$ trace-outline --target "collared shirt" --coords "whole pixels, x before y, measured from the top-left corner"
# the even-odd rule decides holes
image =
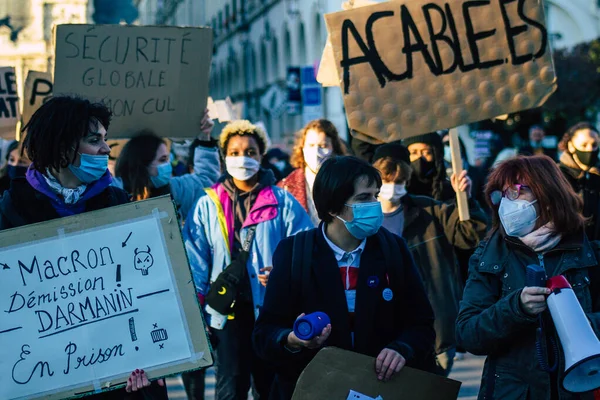
[[[323,224],[322,231],[327,243],[333,252],[340,269],[340,273],[344,286],[349,313],[353,313],[355,309],[356,290],[356,286],[358,278],[358,269],[360,265],[360,260],[366,244],[366,239],[364,239],[356,249],[350,252],[347,252],[335,245],[327,236],[325,229],[325,224]]]

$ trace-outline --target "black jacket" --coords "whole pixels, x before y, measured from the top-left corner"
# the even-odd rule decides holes
[[[571,155],[565,152],[561,157],[559,167],[564,176],[569,182],[574,190],[580,197],[583,201],[584,205],[583,214],[588,220],[586,227],[586,234],[590,240],[600,240],[600,224],[598,220],[600,217],[600,177],[598,169],[594,168],[589,172],[585,172],[576,167]]]
[[[0,230],[14,228],[30,224],[42,222],[61,217],[52,205],[50,200],[47,196],[36,190],[30,185],[25,177],[12,179],[11,187],[0,199]],[[93,211],[109,207],[127,203],[129,202],[129,197],[123,190],[109,186],[99,195],[94,197],[87,202],[85,207],[87,211]]]
[[[593,395],[589,393],[578,395],[568,393],[559,387],[565,368],[564,355],[560,344],[558,374],[549,375],[540,368],[536,353],[536,329],[539,325],[537,318],[525,314],[521,307],[519,298],[526,281],[526,265],[543,263],[548,277],[564,275],[570,283],[596,334],[600,333],[600,272],[599,268],[600,252],[597,242],[589,242],[583,233],[566,237],[553,249],[543,254],[535,253],[517,239],[506,237],[497,229],[487,241],[482,242],[471,259],[469,278],[464,292],[457,323],[457,340],[466,350],[474,354],[487,356],[484,368],[479,398],[488,400],[523,399],[550,400],[592,399]],[[548,311],[544,311],[546,333],[560,343],[554,329]]]
[[[455,333],[455,323],[458,312],[459,302],[462,295],[463,284],[454,251],[455,248],[473,251],[486,233],[487,225],[487,217],[474,199],[469,199],[470,220],[461,222],[459,218],[458,208],[455,204],[441,203],[429,197],[407,195],[402,198],[405,220],[402,236],[406,241],[421,274],[426,291],[435,313],[436,353],[440,354],[456,346]]]
[[[253,337],[254,346],[259,356],[277,366],[276,390],[280,390],[275,398],[289,399],[300,373],[315,355],[317,351],[305,349],[295,355],[282,346],[299,314],[323,311],[331,318],[332,332],[325,345],[338,347],[375,357],[385,348],[395,349],[407,359],[407,365],[423,369],[433,369],[433,347],[435,336],[433,326],[434,316],[418,272],[404,240],[381,228],[380,233],[367,239],[365,250],[362,254],[357,285],[355,316],[354,347],[352,341],[346,299],[337,261],[323,234],[322,225],[310,232],[315,236],[312,254],[302,254],[311,259],[309,284],[301,283],[303,296],[294,287],[291,271],[293,246],[293,238],[287,238],[280,243],[273,256],[273,269],[270,276],[262,309],[255,326]],[[399,260],[387,264],[380,242],[380,234],[385,234],[398,244]],[[386,302],[382,296],[383,289],[388,287],[386,273],[390,280],[389,286],[395,295],[392,301]],[[368,287],[369,278],[376,276],[379,284],[375,287]]]

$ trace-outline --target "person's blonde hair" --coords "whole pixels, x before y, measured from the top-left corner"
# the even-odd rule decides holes
[[[347,151],[346,146],[339,137],[338,132],[336,128],[331,121],[324,119],[317,119],[309,122],[302,130],[297,133],[297,137],[295,143],[290,160],[290,164],[295,168],[303,169],[306,166],[304,158],[303,149],[307,132],[311,129],[323,133],[332,140],[333,152],[332,156],[341,156],[346,155]]]
[[[265,132],[259,127],[246,120],[236,120],[228,123],[222,131],[220,137],[220,144],[222,152],[226,153],[228,143],[231,137],[238,135],[239,136],[252,136],[257,141],[261,155],[266,154],[268,140]]]

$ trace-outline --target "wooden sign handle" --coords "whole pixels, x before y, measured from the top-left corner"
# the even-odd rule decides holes
[[[463,170],[463,165],[459,141],[458,131],[455,127],[449,130],[449,139],[451,152],[452,168],[455,176],[459,176]],[[460,221],[466,221],[470,219],[470,216],[468,204],[468,196],[466,192],[458,191],[456,193]]]

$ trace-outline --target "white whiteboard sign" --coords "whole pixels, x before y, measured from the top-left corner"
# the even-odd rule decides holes
[[[132,221],[65,234],[31,243],[24,246],[0,249],[0,344],[0,399],[36,397],[91,383],[95,388],[113,377],[127,375],[137,368],[151,371],[193,357],[193,349],[175,278],[171,267],[160,219],[155,215]]]

